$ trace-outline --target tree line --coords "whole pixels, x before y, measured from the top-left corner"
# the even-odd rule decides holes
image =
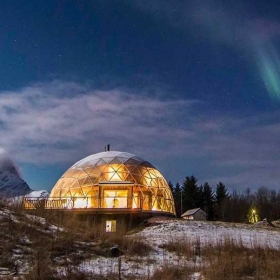
[[[277,192],[266,187],[261,187],[253,192],[249,187],[243,192],[232,191],[230,194],[227,188],[221,181],[216,185],[214,191],[207,181],[203,185],[198,185],[197,180],[194,176],[187,176],[182,184],[176,183],[174,186],[170,181],[169,183],[174,199],[177,217],[179,217],[185,212],[190,209],[199,208],[203,209],[207,215],[207,220],[215,220],[231,222],[249,222],[253,215],[259,219],[253,219],[253,221],[261,219],[275,220],[280,219],[280,191]]]

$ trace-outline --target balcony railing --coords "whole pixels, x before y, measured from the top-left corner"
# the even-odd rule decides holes
[[[90,209],[94,210],[109,209],[137,209],[155,211],[173,212],[173,205],[170,199],[162,199],[160,204],[155,198],[153,202],[150,198],[141,198],[137,196],[131,197],[118,196],[114,196],[99,197],[93,196],[91,197],[76,197],[54,198],[43,199],[37,198],[29,198],[27,197],[23,199],[23,207],[26,209]]]

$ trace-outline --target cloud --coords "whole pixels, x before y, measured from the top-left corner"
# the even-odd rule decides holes
[[[175,100],[170,99],[163,101],[159,99],[140,95],[121,90],[100,91],[85,88],[78,84],[57,81],[46,84],[39,84],[21,89],[16,92],[2,92],[0,103],[0,127],[1,135],[5,135],[1,140],[1,145],[15,154],[19,160],[36,163],[45,162],[61,162],[69,160],[82,152],[86,154],[90,151],[102,149],[107,142],[111,142],[113,147],[136,146],[143,146],[164,138],[163,143],[171,140],[169,125],[173,125],[172,132],[179,137],[185,137],[188,133],[181,128],[176,126],[176,119],[180,117],[181,111],[186,110],[194,103],[193,101]],[[70,95],[66,94],[69,89]]]
[[[106,144],[110,143],[113,150],[123,150],[142,156],[163,169],[162,173],[167,175],[170,180],[180,181],[186,176],[194,174],[202,181],[208,181],[212,183],[223,181],[233,187],[258,186],[264,184],[275,187],[279,180],[278,169],[280,162],[277,152],[280,148],[278,138],[280,131],[279,112],[262,113],[252,116],[238,114],[223,116],[206,108],[205,104],[194,100],[173,99],[159,98],[160,93],[150,96],[143,92],[131,92],[127,89],[115,89],[104,91],[86,87],[77,83],[61,81],[32,85],[14,92],[0,92],[0,145],[10,152],[19,163],[28,163],[39,165],[63,163],[69,165],[90,154],[102,151]]]

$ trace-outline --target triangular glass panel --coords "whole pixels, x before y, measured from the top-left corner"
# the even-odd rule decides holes
[[[75,169],[75,171],[74,169],[71,175],[72,178],[78,178],[81,171],[79,169]]]
[[[88,186],[92,186],[92,181],[90,177],[86,177],[82,183],[83,188],[84,187]]]
[[[141,163],[140,162],[131,158],[126,161],[125,162],[126,165],[132,165],[137,166]]]
[[[106,164],[107,165],[104,164],[102,165],[96,166],[95,169],[100,171],[101,172],[107,171],[108,169],[108,165]]]
[[[99,177],[102,172],[102,170],[101,172],[98,168],[94,168],[90,173],[90,175],[89,173],[90,177]]]
[[[117,172],[109,172],[111,173],[107,173],[108,177],[108,181],[122,181],[119,173]]]
[[[125,181],[135,182],[134,183],[136,182],[135,178],[131,175],[133,174],[127,173],[126,178],[125,176]]]
[[[100,159],[101,160],[108,164],[109,163],[115,158],[113,157],[102,157],[104,158]]]
[[[83,171],[85,170],[80,170],[80,172],[78,176],[79,180],[80,178],[84,178],[88,176],[89,175],[85,172]]]
[[[96,166],[102,165],[106,165],[108,163],[102,159],[99,159],[97,163],[96,162]]]
[[[119,178],[120,176],[121,181],[128,181],[126,180],[128,173],[126,172],[118,172]]]
[[[124,157],[117,157],[120,162],[122,163],[126,163],[129,159],[130,158]]]
[[[108,167],[108,172],[111,172],[109,173],[113,172],[117,172],[119,170],[120,166],[119,164],[110,164]]]
[[[74,185],[77,181],[77,179],[75,178],[68,178],[68,183],[70,188],[74,186]]]
[[[79,179],[79,184],[81,188],[84,188],[86,186],[91,186],[92,185],[91,181],[89,177],[86,177]]]
[[[87,164],[94,167],[94,166],[98,164],[99,160],[99,158],[97,159],[90,160]]]
[[[148,172],[149,172],[151,177],[157,177],[157,173],[156,173],[155,169],[151,168],[148,168]]]
[[[129,166],[125,165],[125,167],[128,171],[130,173],[139,173],[139,171],[137,167],[132,165]]]
[[[152,164],[146,161],[144,161],[139,164],[142,166],[143,166],[151,168],[155,168]]]
[[[121,161],[120,161],[118,157],[113,158],[110,162],[110,164],[120,164],[123,162]]]
[[[89,174],[90,174],[93,169],[93,167],[87,167],[82,170],[86,173]]]
[[[61,195],[60,197],[71,197],[71,193],[70,190],[62,194]]]
[[[141,180],[143,185],[149,186],[149,181],[148,183],[147,178],[143,177],[142,176],[142,180]]]
[[[68,177],[72,177],[72,175],[76,173],[76,169],[68,169],[64,174],[62,177],[67,178]]]
[[[94,177],[90,176],[92,183],[92,185],[97,184],[98,184],[100,180],[99,181],[99,177]]]
[[[136,156],[134,156],[130,158],[140,163],[143,162],[143,159],[140,158]]]
[[[109,181],[108,180],[104,174],[105,173],[101,173],[99,177],[99,182],[105,181]]]
[[[156,180],[152,178],[151,180],[150,178],[150,186],[153,187],[158,187],[157,182]]]

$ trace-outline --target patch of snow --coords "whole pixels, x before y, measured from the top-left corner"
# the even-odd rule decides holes
[[[12,211],[11,211],[7,209],[3,209],[1,210],[0,211],[0,220],[5,219],[9,219],[14,222],[17,223],[19,223],[19,221],[15,216]]]
[[[49,197],[49,192],[45,190],[41,190],[37,191],[33,191],[26,195],[25,197],[28,198],[35,198],[39,200],[41,199],[45,199]]]
[[[48,223],[47,221],[46,223],[46,219],[38,216],[27,214],[25,214],[25,216],[30,222],[35,223],[41,224],[44,228],[44,232],[48,233],[61,232],[65,230],[61,227],[56,226]],[[37,229],[39,231],[43,231],[41,230]]]
[[[200,273],[198,272],[193,273],[190,277],[190,280],[198,280],[202,279],[202,277]]]
[[[161,269],[167,266],[177,266],[182,267],[187,266],[195,268],[205,264],[204,260],[194,253],[193,257],[189,259],[177,253],[169,252],[161,246],[171,241],[186,242],[193,244],[194,248],[198,245],[202,247],[210,244],[215,246],[229,239],[239,245],[241,241],[244,246],[250,248],[258,246],[279,249],[280,239],[280,233],[278,229],[273,230],[261,229],[255,228],[249,225],[230,224],[218,222],[205,222],[178,220],[170,220],[169,219],[156,221],[158,224],[146,228],[142,231],[131,236],[141,239],[148,244],[152,246],[153,250],[146,257],[134,256],[128,256],[124,255],[120,257],[121,263],[121,273],[123,277],[132,277],[136,278],[145,277],[149,278],[154,273],[156,269]],[[118,258],[111,258],[100,257],[87,260],[81,263],[79,267],[80,270],[99,275],[108,276],[118,273],[119,265]],[[190,279],[195,280],[204,279],[200,272],[198,271],[191,275]]]
[[[155,247],[176,240],[186,240],[191,243],[199,242],[203,246],[209,244],[215,245],[219,244],[227,239],[229,239],[236,243],[242,243],[245,247],[252,248],[257,245],[262,247],[279,248],[280,237],[279,230],[272,230],[258,229],[251,226],[234,224],[235,226],[225,223],[220,223],[196,221],[173,220],[166,220],[168,221],[161,222],[157,225],[145,228],[143,231],[136,235],[139,235]]]

